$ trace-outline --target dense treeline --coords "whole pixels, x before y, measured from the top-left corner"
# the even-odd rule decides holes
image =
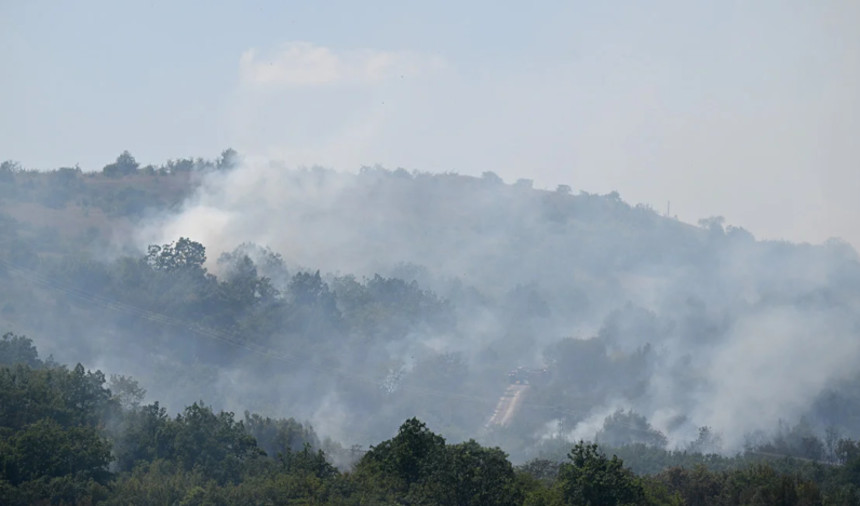
[[[701,465],[688,468],[670,466],[653,474],[635,476],[616,455],[609,458],[594,444],[578,443],[563,462],[536,460],[515,468],[500,449],[484,447],[472,440],[452,445],[415,418],[407,419],[394,437],[370,448],[348,469],[338,470],[322,451],[312,429],[291,420],[274,420],[246,413],[242,421],[229,412],[217,412],[202,403],[194,403],[172,418],[158,403],[139,405],[144,390],[130,377],[113,377],[109,383],[100,371],[88,371],[79,363],[73,369],[40,359],[30,339],[6,333],[0,341],[0,500],[4,504],[365,504],[515,505],[712,504],[774,505],[857,504],[860,499],[860,445],[850,440],[840,440],[838,461],[830,466],[788,459],[776,465],[738,461],[720,472]]]

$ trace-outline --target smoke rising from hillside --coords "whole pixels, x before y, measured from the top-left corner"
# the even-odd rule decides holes
[[[489,413],[505,383],[504,371],[519,365],[551,368],[553,376],[543,398],[537,385],[523,404],[524,427],[533,437],[550,424],[559,437],[592,438],[608,413],[631,408],[667,435],[672,446],[682,446],[695,438],[698,427],[709,426],[722,436],[726,450],[737,450],[751,434],[766,432],[783,421],[811,420],[818,428],[834,426],[845,432],[860,431],[847,419],[813,406],[857,379],[854,365],[860,357],[856,313],[860,275],[855,251],[838,241],[816,246],[757,241],[747,232],[710,219],[700,228],[662,217],[645,206],[631,207],[617,197],[534,190],[526,180],[509,186],[490,173],[478,178],[365,168],[358,175],[319,169],[296,170],[260,161],[226,173],[211,174],[179,214],[166,216],[141,231],[140,243],[160,243],[186,235],[207,245],[211,261],[244,241],[264,245],[281,254],[290,268],[363,276],[394,275],[415,280],[451,303],[457,315],[457,327],[441,334],[416,330],[372,352],[393,365],[388,380],[406,389],[416,363],[433,353],[452,353],[465,359],[462,379],[488,400],[466,408]],[[347,422],[361,398],[349,399],[330,392],[310,416],[315,424],[348,439]],[[465,408],[446,385],[410,385],[452,402],[433,405],[451,411]],[[337,374],[348,380],[363,375],[357,357],[340,357]],[[315,390],[337,379],[306,369]],[[545,406],[558,402],[557,411],[578,414],[562,421]],[[580,396],[553,398],[549,394],[573,390]]]

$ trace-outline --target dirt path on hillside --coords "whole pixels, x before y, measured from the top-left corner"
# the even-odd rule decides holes
[[[509,424],[516,412],[528,388],[528,385],[516,384],[510,384],[500,398],[493,414],[487,424],[488,427],[493,425],[506,426]]]

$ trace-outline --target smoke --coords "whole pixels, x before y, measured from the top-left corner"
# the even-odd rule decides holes
[[[742,228],[724,228],[720,219],[705,220],[700,228],[664,217],[643,206],[631,207],[618,197],[535,190],[525,180],[508,186],[492,173],[479,178],[449,174],[433,175],[364,167],[358,174],[318,168],[295,169],[262,160],[250,160],[231,172],[209,174],[179,212],[152,221],[138,231],[139,244],[164,243],[185,235],[206,245],[211,269],[224,269],[212,260],[246,242],[261,245],[282,256],[291,273],[306,269],[367,279],[376,274],[404,276],[448,301],[456,316],[456,325],[446,332],[415,328],[386,343],[363,350],[362,355],[374,357],[371,373],[357,356],[336,356],[335,378],[320,369],[302,365],[290,372],[288,394],[260,396],[240,373],[219,371],[212,391],[238,407],[256,397],[256,407],[281,406],[291,416],[307,417],[323,434],[349,440],[351,424],[364,395],[379,396],[386,408],[376,415],[390,419],[418,414],[437,419],[455,434],[470,434],[441,412],[464,409],[459,394],[485,399],[468,407],[472,419],[484,418],[505,386],[505,371],[519,366],[551,368],[549,384],[532,388],[521,408],[522,437],[593,439],[610,415],[624,409],[643,416],[676,447],[686,447],[706,425],[721,437],[728,452],[739,449],[749,434],[773,429],[783,421],[811,417],[821,429],[834,424],[849,433],[860,430],[848,420],[812,408],[822,396],[852,384],[860,347],[857,337],[858,261],[851,247],[837,241],[818,246],[759,241]],[[433,371],[447,366],[461,374],[465,392]],[[337,381],[354,382],[358,398],[350,398]],[[564,420],[546,411],[551,403],[559,404]]]
[[[704,381],[708,386],[704,396],[693,412],[692,417],[715,427],[729,427],[741,425],[745,432],[771,430],[782,420],[795,420],[809,409],[816,397],[826,388],[851,376],[860,355],[860,344],[849,328],[843,328],[848,316],[832,310],[809,310],[801,312],[794,307],[777,307],[763,310],[739,319],[702,371]],[[741,442],[738,431],[726,431],[726,444],[736,448]]]

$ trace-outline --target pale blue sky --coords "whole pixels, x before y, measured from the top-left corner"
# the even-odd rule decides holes
[[[186,156],[214,157],[228,145],[251,157],[282,159],[292,165],[320,164],[347,171],[378,163],[388,167],[476,174],[492,169],[508,181],[527,177],[546,189],[562,183],[591,192],[619,191],[625,200],[662,209],[670,199],[673,213],[687,221],[718,214],[760,236],[817,242],[838,235],[859,246],[860,133],[860,3],[852,0],[589,2],[355,2],[151,2],[0,0],[0,159],[15,159],[28,168],[48,169],[77,163],[86,170],[98,170],[126,148],[145,164]]]

